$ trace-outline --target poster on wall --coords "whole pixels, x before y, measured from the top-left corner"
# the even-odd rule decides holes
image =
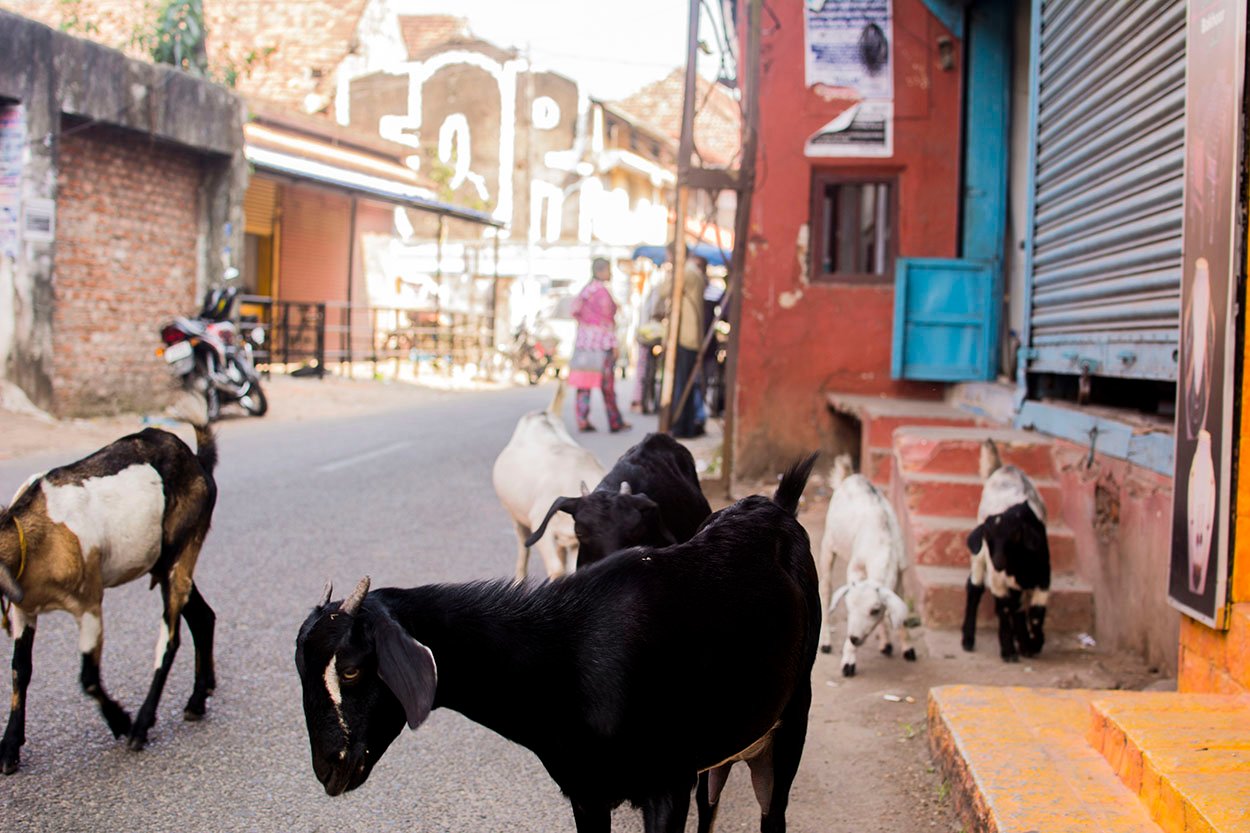
[[[848,89],[859,99],[893,99],[893,57],[892,0],[806,0],[805,30],[806,86],[824,85]]]
[[[20,196],[22,161],[26,135],[24,112],[22,105],[0,105],[0,258],[17,259],[19,251],[21,206]]]
[[[1239,0],[1190,0],[1188,12],[1185,179],[1179,372],[1177,388],[1173,521],[1169,589],[1170,603],[1188,615],[1215,628],[1224,628],[1231,553],[1232,448],[1237,430],[1233,418],[1236,359],[1235,293],[1242,261],[1237,255],[1240,144],[1239,135],[1245,52],[1245,4]]]
[[[888,157],[893,155],[893,101],[860,101],[836,117],[807,139],[805,146],[805,155],[809,157]]]
[[[893,55],[892,0],[807,0],[805,8],[805,54],[807,87],[836,88],[838,95],[856,101],[807,139],[804,154],[809,157],[888,157],[893,155]]]

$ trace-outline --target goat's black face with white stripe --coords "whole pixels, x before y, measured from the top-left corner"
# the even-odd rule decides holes
[[[601,490],[585,493],[580,498],[560,497],[553,503],[540,527],[525,543],[532,547],[542,535],[550,518],[560,510],[573,516],[575,534],[578,540],[578,567],[597,562],[615,552],[634,546],[648,546],[663,547],[675,544],[676,540],[663,521],[658,505],[644,494],[632,494],[627,483],[623,483],[618,491]]]
[[[301,683],[314,772],[329,795],[338,795],[360,786],[406,722],[414,729],[428,716],[434,702],[436,672],[431,652],[411,637],[379,606],[363,599],[368,588],[367,579],[343,603],[322,602],[305,621],[297,637],[295,660]]]

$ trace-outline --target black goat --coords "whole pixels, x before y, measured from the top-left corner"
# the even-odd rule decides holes
[[[330,603],[330,589],[299,630],[295,652],[315,774],[331,796],[359,787],[404,725],[417,728],[434,708],[449,707],[535,752],[571,803],[579,833],[609,831],[611,809],[627,800],[643,811],[648,832],[683,831],[696,775],[711,770],[723,773],[735,760],[748,760],[762,812],[762,831],[784,831],[789,793],[804,746],[820,617],[816,575],[807,534],[794,515],[815,455],[788,470],[772,500],[751,496],[716,514],[689,542],[662,549],[642,547],[620,551],[592,568],[534,587],[498,582],[369,591],[367,577],[343,603]],[[699,804],[715,807],[716,796],[700,781]]]
[[[193,570],[210,525],[217,492],[213,472],[218,458],[214,438],[203,413],[196,425],[197,452],[170,432],[151,428],[123,438],[77,462],[30,478],[7,509],[0,509],[0,592],[12,602],[13,696],[10,716],[0,747],[0,771],[9,775],[18,769],[25,732],[26,694],[32,671],[32,648],[38,614],[63,609],[77,618],[82,661],[80,681],[84,692],[96,700],[114,737],[127,736],[130,749],[143,748],[180,641],[179,617],[186,619],[196,647],[194,688],[183,714],[189,721],[201,718],[215,686],[212,649],[215,615],[194,584]],[[164,610],[156,652],[156,669],[146,699],[134,719],[105,692],[99,673],[103,638],[101,608],[104,590],[147,575],[161,588]]]
[[[624,454],[593,490],[578,497],[561,497],[555,500],[541,524],[526,542],[527,547],[541,538],[548,522],[556,512],[567,512],[574,517],[574,530],[578,540],[578,568],[594,563],[621,549],[639,545],[662,546],[688,541],[711,514],[711,509],[701,489],[693,457],[687,448],[667,434],[651,433]]]
[[[1025,473],[1014,466],[1002,466],[993,443],[988,440],[983,449],[982,468],[986,479],[978,512],[979,525],[968,535],[967,544],[973,556],[966,591],[966,606],[962,632],[962,647],[969,652],[975,648],[977,611],[987,583],[994,598],[999,627],[1000,654],[1004,661],[1017,662],[1020,655],[1031,656],[1041,653],[1044,643],[1044,626],[1051,576],[1045,507],[1034,485]]]

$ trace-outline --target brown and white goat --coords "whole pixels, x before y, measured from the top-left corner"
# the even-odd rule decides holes
[[[65,610],[77,618],[82,662],[80,681],[84,692],[96,700],[114,737],[127,736],[130,749],[142,749],[155,719],[159,699],[179,645],[179,616],[186,618],[196,649],[194,689],[183,714],[189,720],[200,719],[215,684],[212,650],[215,616],[193,583],[193,571],[210,524],[217,493],[213,472],[217,459],[215,441],[206,419],[195,419],[196,453],[173,433],[153,428],[125,437],[79,461],[30,478],[18,491],[9,507],[0,509],[0,594],[10,602],[11,634],[14,640],[12,709],[0,747],[0,771],[7,775],[17,771],[25,738],[26,695],[32,671],[32,649],[37,617],[46,611]],[[101,611],[103,591],[146,575],[161,588],[164,611],[156,651],[154,676],[147,696],[135,719],[106,694],[99,675],[103,637]]]

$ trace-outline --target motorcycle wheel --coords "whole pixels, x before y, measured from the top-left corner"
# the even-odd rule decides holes
[[[239,399],[239,404],[249,415],[259,417],[264,415],[267,411],[268,406],[266,397],[258,383],[254,382],[250,386],[247,393]]]

